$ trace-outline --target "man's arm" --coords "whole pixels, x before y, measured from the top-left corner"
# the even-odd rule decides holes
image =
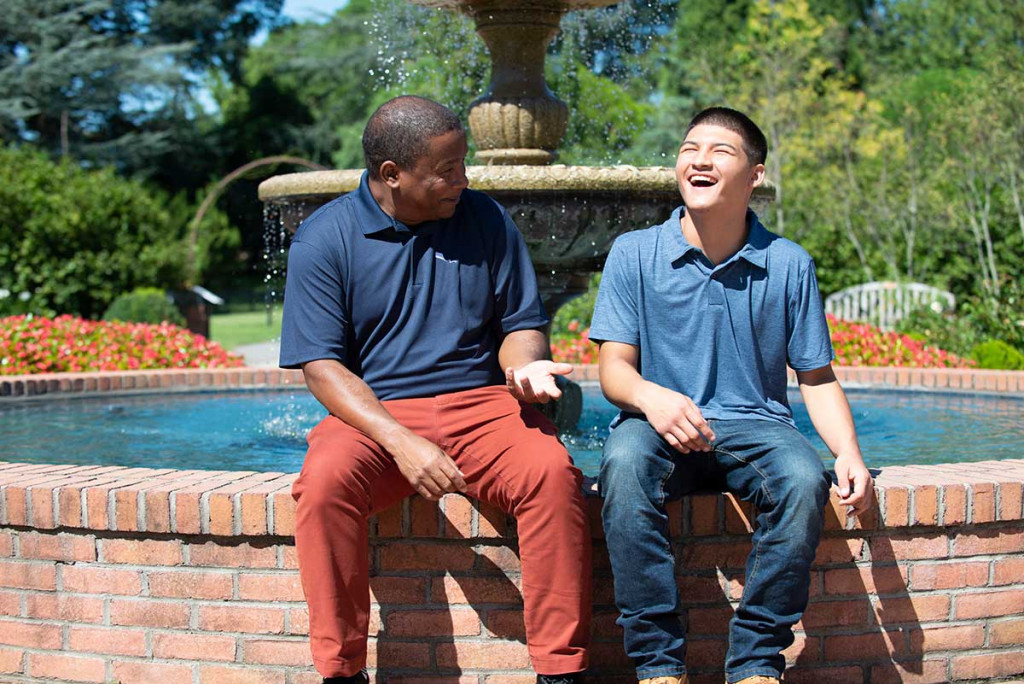
[[[572,372],[572,365],[564,363],[556,363],[549,360],[550,350],[546,335],[540,330],[531,329],[510,332],[506,335],[501,344],[498,353],[499,364],[505,369],[506,383],[510,392],[516,399],[529,403],[543,403],[560,398],[562,393],[555,383],[555,375],[567,375]]]
[[[347,424],[363,432],[387,451],[393,458],[401,473],[421,496],[429,500],[437,500],[446,492],[465,491],[466,485],[463,476],[452,459],[435,444],[419,436],[395,420],[364,381],[335,360],[322,359],[304,363],[302,369],[306,383],[312,393],[329,412]]]
[[[602,342],[599,351],[599,368],[602,391],[611,403],[626,411],[642,413],[658,433],[673,447],[684,454],[693,451],[708,451],[715,435],[692,399],[680,393],[645,380],[638,371],[638,348],[632,345],[618,342]]]
[[[841,504],[850,506],[850,515],[860,515],[869,508],[873,496],[872,478],[863,460],[857,439],[852,415],[845,395],[835,376],[831,364],[814,370],[796,372],[800,390],[814,427],[836,459],[835,465]]]

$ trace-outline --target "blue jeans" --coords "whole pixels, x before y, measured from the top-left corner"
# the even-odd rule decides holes
[[[831,480],[818,453],[796,429],[776,421],[751,419],[709,421],[716,436],[711,452],[683,454],[670,447],[643,417],[628,417],[613,430],[604,447],[598,486],[604,499],[602,517],[614,578],[615,596],[627,654],[633,659],[639,679],[661,676],[679,676],[685,672],[685,638],[679,618],[680,603],[665,503],[697,490],[727,490],[758,508],[742,599],[731,621],[725,672],[728,683],[756,675],[779,677],[786,666],[781,651],[793,642],[792,628],[807,606],[811,567],[818,544]]]

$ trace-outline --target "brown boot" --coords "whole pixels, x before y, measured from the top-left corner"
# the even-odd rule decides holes
[[[688,679],[685,674],[680,677],[674,676],[660,676],[652,678],[640,680],[639,684],[688,684]]]
[[[780,684],[780,679],[774,677],[758,675],[742,679],[733,684]]]

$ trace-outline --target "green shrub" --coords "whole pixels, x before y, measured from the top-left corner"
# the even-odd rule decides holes
[[[103,321],[116,321],[159,324],[166,321],[181,326],[185,326],[185,319],[162,289],[149,287],[141,287],[117,297],[103,315]]]
[[[1017,370],[1024,370],[1024,354],[1012,346],[1001,340],[988,340],[974,347],[971,354],[979,368],[990,369]]]
[[[896,324],[895,332],[907,335],[928,345],[946,350],[959,356],[968,356],[973,348],[984,338],[968,318],[949,313],[938,313],[926,308],[918,308]]]

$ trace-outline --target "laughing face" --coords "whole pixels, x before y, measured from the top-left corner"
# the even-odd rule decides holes
[[[745,209],[753,188],[761,184],[764,178],[764,164],[752,164],[743,147],[743,140],[740,134],[724,127],[708,124],[700,124],[690,130],[681,146],[676,166],[676,177],[684,203],[688,211],[699,213],[721,207],[741,206]]]
[[[467,186],[465,161],[467,146],[465,134],[461,131],[452,131],[429,140],[426,154],[420,158],[409,169],[398,169],[396,179],[393,183],[396,217],[411,225],[427,221],[449,218],[454,214],[462,192]]]

